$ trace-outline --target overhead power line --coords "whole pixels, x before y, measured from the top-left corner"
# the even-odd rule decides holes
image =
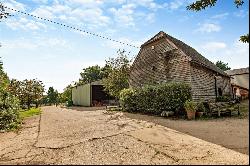
[[[100,35],[92,32],[86,31],[88,30],[83,30],[79,28],[73,27],[75,26],[70,26],[59,22],[53,21],[52,20],[41,17],[18,10],[5,6],[3,7],[5,8],[19,13],[30,16],[34,18],[49,22],[64,27],[75,30],[81,32],[94,36],[104,39],[114,42],[124,45],[131,47],[137,48],[141,48],[132,44],[127,43],[117,40],[113,39],[109,37],[104,37],[106,36]]]

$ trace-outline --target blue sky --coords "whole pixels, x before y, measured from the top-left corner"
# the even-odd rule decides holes
[[[211,61],[214,62],[221,60],[227,63],[233,68],[249,67],[249,45],[239,42],[239,36],[249,32],[249,0],[246,0],[243,6],[237,9],[234,5],[232,0],[220,0],[215,7],[199,12],[186,11],[186,6],[193,0],[80,0],[3,0],[2,2],[7,6],[13,8],[56,21],[71,25],[125,42],[138,46],[162,30],[174,37],[178,38],[194,48]],[[79,74],[84,67],[97,64],[103,66],[107,57],[116,57],[116,51],[120,48],[130,52],[129,57],[131,58],[137,55],[139,49],[125,46],[55,25],[26,16],[17,13],[13,13],[14,16],[0,22],[0,41],[2,46],[0,49],[0,56],[4,63],[4,67],[10,78],[15,78],[19,80],[37,78],[44,82],[47,90],[49,86],[53,86],[61,92],[67,85],[80,78]]]

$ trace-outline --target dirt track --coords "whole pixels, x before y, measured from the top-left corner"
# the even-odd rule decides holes
[[[27,119],[23,129],[16,133],[11,132],[0,134],[0,164],[249,164],[248,156],[220,146],[202,140],[153,123],[126,118],[122,113],[113,113],[102,111],[78,111],[53,107],[44,107],[42,115]]]

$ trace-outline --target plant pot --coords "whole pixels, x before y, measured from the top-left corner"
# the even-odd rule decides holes
[[[192,111],[187,111],[187,117],[189,120],[194,119],[195,119],[195,116],[196,112]]]
[[[198,118],[202,116],[204,112],[196,112],[196,115]]]

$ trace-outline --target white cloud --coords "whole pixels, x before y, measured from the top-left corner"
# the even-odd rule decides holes
[[[15,0],[8,0],[4,2],[4,5],[10,8],[12,8],[18,10],[23,10],[21,11],[25,10],[26,6],[22,3],[18,2]],[[12,13],[14,12],[12,11],[11,11]]]
[[[134,4],[129,4],[125,5],[122,5],[122,7],[118,9],[112,8],[109,9],[110,12],[114,15],[115,21],[119,24],[121,24],[121,26],[135,26],[134,19],[134,11],[136,7],[136,5]]]
[[[31,30],[36,30],[40,29],[39,26],[38,26],[35,24],[30,22],[26,24],[26,27],[30,29]]]
[[[34,9],[30,13],[37,16],[56,21],[62,21],[68,24],[74,24],[80,26],[84,26],[89,29],[98,28],[106,26],[110,23],[110,18],[104,15],[103,10],[99,7],[105,2],[100,0],[67,0],[63,2],[56,0],[52,1],[51,6],[47,6],[48,0],[34,0],[32,1],[41,5]],[[12,19],[13,22],[9,21],[5,24],[14,30],[20,28],[22,29],[37,30],[45,27],[45,24],[40,23],[36,21],[24,22],[20,22],[18,19],[19,15],[17,14],[16,19]],[[25,5],[17,2],[13,0],[9,0],[5,3],[10,7],[23,11],[25,11]],[[49,25],[53,28],[52,24]]]
[[[170,2],[168,1],[165,3],[161,5],[165,8],[169,10],[167,11],[181,10],[179,9],[187,11],[186,10],[186,6],[192,3],[194,0],[171,0]]]
[[[249,66],[249,45],[241,42],[240,42],[238,38],[236,41],[231,44],[226,44],[222,42],[210,42],[203,45],[197,48],[202,55],[203,55],[210,60],[210,61],[215,62],[220,60],[229,64],[229,67],[233,68],[231,69],[247,67]]]
[[[69,5],[63,4],[58,3],[60,2],[55,2],[50,6],[41,6],[39,7],[43,9],[50,10],[48,11],[54,14],[61,14],[59,15],[64,14],[69,14],[72,10],[74,8]]]
[[[249,11],[241,10],[238,11],[233,13],[234,16],[238,17],[243,18],[249,15]]]
[[[227,13],[223,13],[215,15],[210,18],[214,19],[224,19],[225,18],[230,14],[226,12]]]
[[[5,46],[4,49],[22,49],[35,50],[41,47],[52,48],[56,48],[69,49],[71,48],[71,44],[65,40],[60,38],[51,38],[39,37],[35,37],[37,38],[29,39],[21,38],[14,40],[9,41],[5,41],[3,42]]]
[[[147,14],[145,19],[147,22],[148,23],[153,23],[155,20],[155,14],[154,13],[150,13],[148,14]]]
[[[13,30],[16,30],[21,29],[27,31],[31,30],[35,30],[46,29],[47,27],[46,25],[40,22],[32,20],[28,20],[27,18],[23,17],[21,18],[10,18],[5,21],[5,24],[10,28]]]
[[[227,45],[223,42],[210,42],[205,44],[201,47],[205,50],[207,51],[205,52],[211,52],[209,53],[214,52],[215,52],[221,49],[227,48],[226,47]]]
[[[134,5],[146,8],[150,10],[157,11],[158,9],[162,9],[175,10],[180,9],[180,8],[185,6],[193,1],[194,0],[173,0],[162,3],[158,3],[160,2],[156,0],[117,0],[118,1],[114,0],[117,4],[134,4]]]
[[[84,10],[79,8],[77,9],[76,9],[71,12],[71,16],[77,18],[84,23],[88,23],[93,26],[105,26],[109,24],[110,20],[110,18],[106,16],[103,15],[103,13],[102,9],[98,8],[86,9]]]
[[[54,17],[53,13],[49,10],[45,8],[38,8],[34,10],[31,14],[41,17],[49,19],[53,19]]]
[[[248,57],[249,60],[249,44],[243,43],[237,39],[233,44],[233,47],[229,48],[231,49],[225,50],[225,54],[230,56],[234,56],[239,57],[239,58],[245,56],[243,57]],[[247,61],[248,63],[250,62],[248,61]]]
[[[104,15],[103,10],[99,7],[98,6],[103,3],[100,1],[95,1],[89,0],[85,1],[75,0],[73,1],[66,1],[65,4],[61,4],[60,2],[56,1],[51,5],[53,6],[41,6],[33,11],[33,14],[39,16],[46,18],[55,20],[59,19],[59,20],[69,24],[82,25],[86,26],[89,28],[93,28],[97,27],[106,26],[108,25],[110,21],[109,17]]]
[[[43,3],[41,4],[47,4],[48,2],[48,0],[31,0],[34,2],[39,4]]]
[[[169,9],[174,10],[175,10],[179,8],[182,6],[184,6],[182,5],[186,2],[182,0],[176,0],[171,2],[168,4]]]
[[[150,9],[154,10],[161,9],[165,7],[165,4],[159,4],[154,1],[154,0],[132,0],[128,3],[134,4],[138,6],[140,6]]]
[[[142,20],[146,20],[143,22],[152,23],[153,23],[155,19],[155,12],[160,9],[164,9],[166,7],[166,3],[164,3],[154,0],[118,0],[120,1],[111,0],[112,3],[116,4],[117,7],[110,7],[108,11],[113,15],[116,25],[122,27],[132,27],[136,30],[137,21],[138,22]]]
[[[140,47],[140,45],[144,42],[146,41],[144,40],[132,40],[128,38],[123,37],[119,37],[121,38],[118,38],[118,42],[119,41],[130,44],[134,46]],[[117,49],[115,50],[122,48],[129,47],[123,44],[111,41],[105,41],[102,45],[105,47],[110,47],[108,48]],[[131,47],[130,48],[131,50]]]
[[[108,10],[112,15],[114,19],[117,26],[120,27],[133,27],[135,31],[137,23],[143,20],[144,23],[153,23],[155,20],[156,11],[165,7],[165,4],[156,3],[154,0],[128,0],[126,1],[120,1],[121,5],[118,7],[112,7]]]
[[[213,23],[203,23],[205,24],[200,24],[198,29],[195,30],[195,32],[209,33],[212,32],[219,32],[221,29],[220,25]]]
[[[73,6],[81,5],[81,7],[88,8],[93,8],[94,6],[94,8],[103,4],[105,2],[102,0],[68,0],[65,2],[69,5],[75,5]]]
[[[141,7],[151,10],[155,11],[159,9],[164,9],[162,8],[166,7],[166,3],[160,3],[156,0],[109,0],[110,4],[121,5],[133,4],[137,6],[137,7]]]
[[[38,22],[40,21],[30,19],[30,17],[23,17],[23,15],[16,14],[17,12],[10,11],[11,14],[15,16],[14,17],[10,17],[7,19],[6,19],[4,23],[10,28],[13,30],[17,30],[20,29],[28,31],[30,30],[34,30],[34,31],[42,29],[46,29],[47,27],[44,23]],[[4,3],[7,7],[22,11],[26,11],[27,6],[25,4],[18,2],[14,0],[8,0],[5,2]],[[39,14],[41,14],[40,12]]]
[[[60,47],[66,49],[67,49],[71,48],[71,44],[65,40],[60,38],[48,38],[40,37],[42,38],[38,38],[37,43],[38,46],[40,47],[40,46],[44,47],[48,47],[48,46],[53,48],[56,47]]]
[[[61,21],[67,24],[72,24],[83,27],[90,30],[103,28],[104,27],[110,25],[125,27],[132,27],[136,30],[136,23],[144,19],[149,23],[153,23],[155,18],[155,12],[159,9],[165,8],[167,3],[160,3],[155,0],[111,0],[107,1],[99,0],[68,0],[62,1],[56,0],[52,1],[44,0],[31,0],[35,3],[40,4],[35,6],[37,7],[30,12],[37,16],[49,19],[56,21]],[[13,0],[8,0],[10,7],[15,6],[19,6],[18,9],[23,10],[25,9],[24,5]],[[37,30],[42,27],[40,27],[31,23],[26,23],[28,24],[27,28],[33,30]],[[176,3],[180,3],[180,0],[174,0],[172,6]],[[51,2],[50,7],[47,3]],[[108,15],[111,11],[112,16]],[[14,26],[16,27],[19,25],[18,23]]]

